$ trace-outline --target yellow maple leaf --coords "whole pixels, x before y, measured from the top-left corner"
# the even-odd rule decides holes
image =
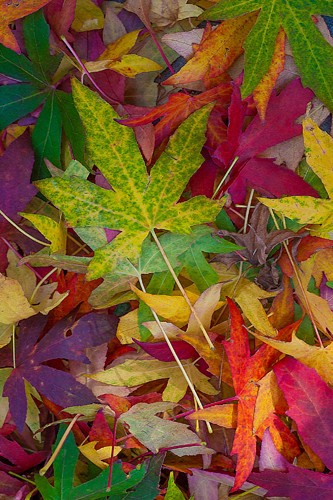
[[[283,353],[291,356],[300,361],[305,365],[311,368],[314,368],[323,379],[327,383],[333,384],[333,343],[330,344],[325,348],[309,345],[297,337],[295,333],[293,334],[291,342],[286,342],[268,338],[260,334],[254,333],[255,336],[260,340]]]
[[[108,45],[106,49],[99,57],[96,61],[88,62],[86,63],[86,67],[89,72],[97,72],[107,69],[111,69],[127,77],[132,78],[141,73],[153,71],[158,71],[162,69],[160,65],[149,59],[136,54],[127,54],[134,46],[141,30],[137,30],[124,35],[114,42]]]

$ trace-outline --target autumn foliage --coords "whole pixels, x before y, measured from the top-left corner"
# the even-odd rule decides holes
[[[103,1],[97,0],[3,0],[0,4],[0,428],[0,497],[11,499],[92,500],[99,498],[161,500],[245,498],[333,499],[333,367],[333,148],[332,125],[333,95],[333,5],[330,1],[150,0]]]

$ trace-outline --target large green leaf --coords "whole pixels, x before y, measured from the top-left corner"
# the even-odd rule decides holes
[[[190,233],[191,226],[214,220],[224,203],[224,200],[213,201],[203,196],[198,196],[183,203],[177,203],[189,179],[201,165],[202,159],[200,152],[205,141],[206,120],[211,107],[203,108],[190,116],[179,128],[170,141],[166,150],[148,175],[144,162],[131,129],[119,125],[114,120],[117,116],[110,106],[89,89],[74,81],[73,92],[75,103],[85,127],[88,154],[114,189],[106,190],[85,180],[74,178],[68,180],[61,178],[46,179],[35,183],[41,192],[64,212],[68,224],[74,227],[98,227],[114,229],[122,231],[111,243],[95,250],[94,257],[89,266],[88,277],[92,279],[110,273],[123,262],[129,260],[136,265],[144,238],[155,228],[168,230],[178,233]]]
[[[277,34],[281,25],[288,37],[296,64],[300,72],[304,86],[311,88],[316,94],[332,111],[333,107],[333,48],[325,40],[313,22],[312,15],[333,15],[333,2],[329,0],[227,0],[223,0],[205,12],[202,17],[212,20],[233,18],[253,11],[260,10],[258,19],[247,39],[245,45],[245,71],[242,92],[244,97],[250,94],[256,87],[268,69],[272,59]]]
[[[38,107],[46,98],[46,93],[45,89],[39,89],[30,84],[14,84],[12,85],[5,85],[0,87],[0,130],[5,128],[14,121],[28,114]]]
[[[62,123],[60,110],[55,95],[55,91],[49,94],[48,98],[35,126],[32,136],[32,141],[35,152],[35,163],[33,171],[33,178],[36,179],[50,175],[44,161],[45,158],[51,161],[56,167],[61,167],[60,155]]]
[[[106,492],[107,483],[109,474],[108,468],[103,471],[96,477],[84,483],[74,487],[73,485],[74,475],[79,455],[79,451],[76,445],[74,437],[72,433],[69,434],[54,463],[54,486],[52,486],[46,478],[37,474],[35,476],[35,483],[44,500],[92,500],[110,497],[115,500],[119,500],[124,499],[129,488],[131,489],[142,480],[145,474],[145,467],[134,470],[128,475],[124,473],[120,463],[113,463],[112,487],[109,493]],[[61,426],[57,438],[56,447],[65,430],[65,426]]]
[[[42,75],[45,82],[49,81],[50,77],[59,65],[62,55],[52,56],[50,54],[50,45],[49,43],[50,29],[44,17],[43,10],[41,9],[28,16],[23,20],[23,31],[26,51],[34,66],[37,69],[38,73]]]

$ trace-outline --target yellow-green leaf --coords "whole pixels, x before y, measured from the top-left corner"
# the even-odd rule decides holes
[[[110,106],[89,89],[74,81],[73,86],[74,99],[86,131],[86,143],[89,156],[112,186],[113,190],[106,190],[88,181],[76,178],[66,179],[58,177],[36,182],[37,187],[65,214],[67,223],[73,227],[80,227],[108,228],[123,231],[112,242],[95,250],[94,257],[89,265],[88,274],[90,280],[112,272],[129,260],[135,265],[140,254],[142,242],[153,228],[164,229],[179,233],[190,233],[192,226],[214,220],[224,203],[224,199],[214,201],[203,196],[198,196],[182,203],[177,203],[190,178],[202,164],[200,152],[205,141],[206,122],[212,106],[207,106],[193,113],[178,129],[171,139],[167,148],[152,169],[149,176],[132,130],[115,122],[116,114]]]
[[[50,249],[51,253],[66,253],[66,238],[67,234],[65,226],[62,222],[59,223],[52,219],[44,215],[24,213],[20,213],[21,216],[28,220],[42,233],[45,238],[51,242]]]
[[[179,402],[184,396],[187,389],[187,383],[181,372],[176,362],[164,362],[154,359],[140,360],[128,359],[123,363],[103,371],[87,376],[92,379],[106,384],[118,386],[134,387],[142,384],[148,382],[161,379],[168,379],[167,385],[163,392],[162,397],[164,401],[168,401]],[[209,383],[209,379],[203,374],[190,362],[183,362],[183,366],[192,382],[200,391],[206,394],[215,395],[219,392]]]

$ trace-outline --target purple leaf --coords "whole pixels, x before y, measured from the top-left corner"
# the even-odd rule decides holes
[[[324,500],[332,500],[333,496],[333,475],[316,472],[300,468],[287,463],[286,466],[288,471],[286,472],[268,470],[258,473],[253,473],[248,477],[253,483],[264,488],[269,492],[267,496],[282,497],[288,497],[292,500],[305,500],[309,499]]]
[[[23,431],[27,410],[27,403],[24,384],[25,379],[42,394],[56,404],[65,407],[75,405],[94,403],[95,398],[89,388],[78,382],[70,373],[40,364],[55,359],[61,359],[74,360],[89,363],[85,350],[108,342],[115,335],[118,319],[105,313],[92,312],[74,322],[76,311],[74,312],[54,325],[38,343],[36,343],[45,326],[46,319],[37,316],[23,321],[17,344],[17,366],[8,378],[4,386],[3,395],[9,398],[9,405],[11,414],[19,432]]]

